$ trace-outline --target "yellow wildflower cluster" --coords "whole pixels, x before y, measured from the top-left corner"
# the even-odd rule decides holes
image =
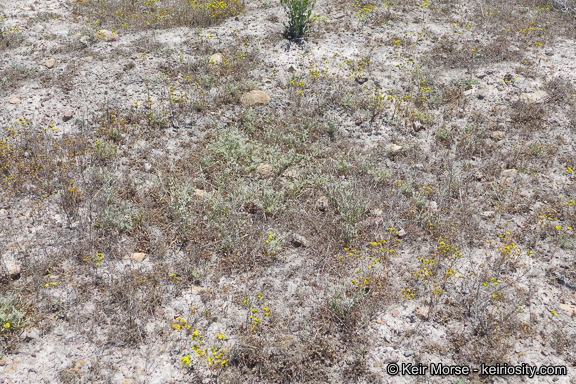
[[[200,2],[197,0],[188,0],[188,4],[192,7],[193,10],[199,10],[207,13],[211,19],[220,18],[224,18],[236,15],[240,7],[239,0],[225,0],[227,1],[210,0],[206,2]]]
[[[227,367],[229,361],[226,357],[227,353],[227,349],[223,347],[226,336],[222,334],[218,334],[218,346],[204,347],[203,342],[204,336],[200,335],[199,330],[192,332],[191,339],[193,342],[192,348],[194,352],[192,358],[196,358],[205,363],[212,369],[223,369]],[[188,355],[181,358],[181,361],[185,367],[189,368],[192,364],[191,356]]]

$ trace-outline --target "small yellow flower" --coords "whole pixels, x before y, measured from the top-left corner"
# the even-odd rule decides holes
[[[219,340],[223,340],[226,336],[222,334],[218,334],[218,336]]]
[[[7,329],[10,328],[11,324],[9,323],[5,323],[3,327]]]

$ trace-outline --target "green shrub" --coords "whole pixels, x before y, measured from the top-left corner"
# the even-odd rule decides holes
[[[300,38],[305,34],[309,27],[309,19],[316,0],[281,0],[281,3],[287,13],[289,20],[288,24],[283,23],[286,28],[286,37],[289,39],[295,39]]]

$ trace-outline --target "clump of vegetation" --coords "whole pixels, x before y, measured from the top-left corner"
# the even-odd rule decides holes
[[[10,332],[15,332],[21,330],[28,322],[25,318],[27,313],[25,309],[25,304],[21,303],[13,297],[5,296],[0,296],[0,334],[6,334]]]
[[[288,23],[284,23],[286,30],[285,35],[289,40],[302,38],[308,30],[310,26],[309,22],[316,0],[281,0],[281,3],[284,8],[289,20]]]

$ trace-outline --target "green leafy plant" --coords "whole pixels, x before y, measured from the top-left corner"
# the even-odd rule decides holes
[[[288,24],[283,23],[286,28],[286,37],[291,40],[301,38],[306,33],[309,28],[309,19],[315,4],[315,0],[281,0],[281,3],[287,13],[289,20]]]

